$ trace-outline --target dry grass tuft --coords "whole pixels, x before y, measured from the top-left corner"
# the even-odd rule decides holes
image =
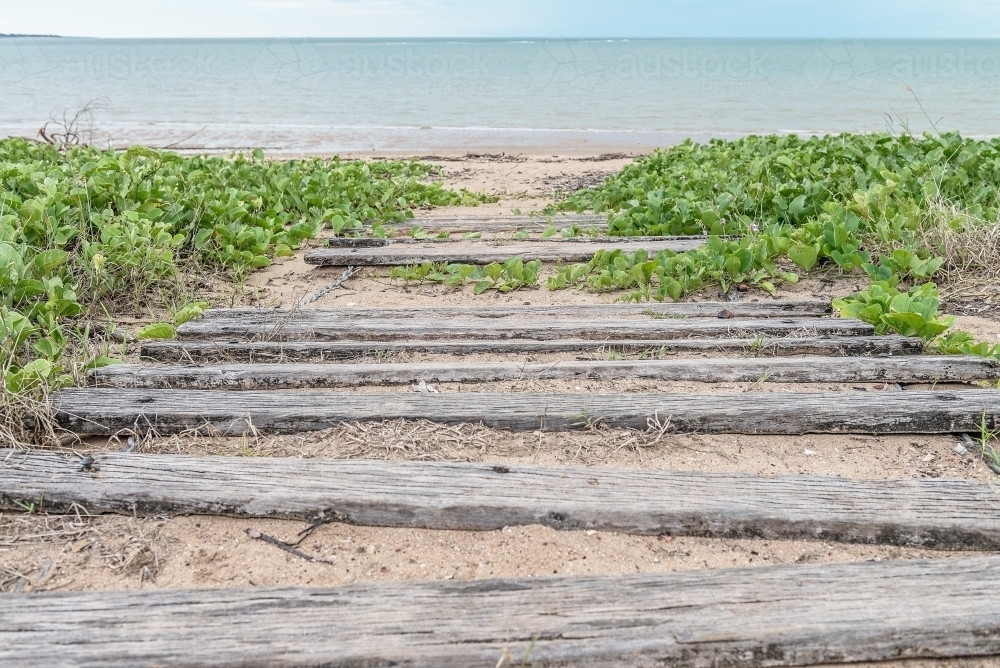
[[[404,459],[418,461],[465,461],[488,453],[514,455],[519,448],[517,444],[520,439],[512,439],[508,433],[492,429],[479,424],[443,425],[424,420],[412,421],[399,419],[385,422],[357,422],[345,423],[336,429],[322,432],[320,451],[338,459]]]
[[[647,450],[674,445],[670,419],[657,417],[650,419],[646,430],[608,428],[596,423],[578,431],[554,433],[539,431],[532,433],[513,432],[489,428],[481,424],[444,425],[424,420],[395,420],[379,422],[349,422],[328,430],[298,434],[266,437],[250,434],[240,437],[224,437],[208,435],[204,432],[149,439],[140,444],[139,451],[162,453],[259,457],[318,457],[336,459],[363,459],[417,461],[474,462],[502,459],[533,459],[542,451],[570,464],[595,464],[614,459],[640,460]]]
[[[65,445],[77,441],[78,437],[60,428],[54,418],[47,388],[42,387],[30,392],[14,393],[0,387],[0,447],[20,449],[39,446],[54,446]]]
[[[146,527],[148,523],[133,518],[131,527],[132,531],[116,535],[113,539],[104,541],[100,550],[101,556],[110,569],[124,574],[139,573],[141,577],[155,582],[155,577],[159,569],[160,561],[167,549],[167,540],[163,532],[163,522]]]
[[[18,514],[0,514],[0,547],[8,547],[27,542],[62,542],[79,540],[94,530],[89,513],[80,506],[74,506],[74,513],[62,515]]]
[[[936,251],[945,261],[940,270],[941,275],[949,283],[970,279],[995,283],[1000,281],[1000,220],[991,221],[975,216],[953,204],[938,201],[931,203],[926,225],[920,230],[918,239],[921,244]]]
[[[0,513],[0,548],[15,549],[24,545],[57,544],[65,545],[62,553],[76,555],[90,554],[99,559],[109,570],[155,583],[156,574],[170,544],[163,531],[165,520],[153,518],[149,519],[93,516],[82,506],[74,506],[73,513],[62,515]],[[54,557],[43,561],[23,560],[16,564],[0,561],[0,593],[45,591],[57,570],[64,571],[75,559]],[[73,573],[60,572],[61,580]]]
[[[953,203],[943,200],[930,201],[918,228],[907,242],[907,247],[925,248],[944,259],[944,263],[932,279],[939,283],[943,298],[983,297],[1000,293],[1000,220],[987,220]],[[883,242],[872,234],[865,239],[864,247],[874,255],[890,254],[893,250],[902,246],[903,242]]]

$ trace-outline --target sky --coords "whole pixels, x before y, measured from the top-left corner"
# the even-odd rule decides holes
[[[1000,38],[1000,0],[746,0],[742,2],[716,0],[202,0],[3,0],[0,4],[0,33],[52,34],[113,38],[183,37],[483,37],[789,37],[942,38]]]

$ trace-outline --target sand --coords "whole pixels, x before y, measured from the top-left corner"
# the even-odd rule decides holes
[[[206,588],[286,585],[333,586],[346,583],[420,579],[427,580],[664,572],[705,568],[898,559],[948,558],[975,554],[886,546],[832,544],[819,541],[728,540],[664,536],[633,536],[607,532],[565,532],[539,526],[506,527],[501,530],[480,532],[375,528],[334,524],[320,526],[297,546],[315,562],[292,554],[247,534],[257,532],[294,544],[308,524],[294,521],[199,517],[137,519],[118,517],[82,518],[64,539],[18,539],[17,534],[38,535],[55,530],[50,519],[17,516],[0,519],[7,538],[0,546],[2,559],[27,578],[20,591],[113,590],[157,587]],[[0,572],[0,583],[9,576]]]

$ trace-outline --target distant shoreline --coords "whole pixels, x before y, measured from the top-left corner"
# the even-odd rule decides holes
[[[0,38],[64,38],[60,35],[42,34],[13,34],[0,33]]]
[[[228,124],[198,126],[186,123],[120,123],[94,127],[86,132],[89,142],[96,146],[124,150],[135,145],[186,153],[223,154],[261,149],[270,154],[287,156],[372,155],[386,156],[495,154],[526,155],[597,156],[611,154],[641,155],[689,141],[703,144],[715,139],[734,140],[749,136],[796,135],[803,138],[841,134],[836,131],[787,130],[746,132],[688,131],[630,131],[535,128],[441,128],[301,126],[255,126]],[[36,138],[43,121],[10,124],[0,121],[0,137],[15,136],[29,139]],[[990,141],[1000,136],[996,134],[961,133],[964,138]]]

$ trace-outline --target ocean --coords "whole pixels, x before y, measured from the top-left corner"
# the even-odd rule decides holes
[[[604,152],[646,150],[684,140],[766,133],[824,134],[846,131],[914,132],[957,130],[969,136],[1000,136],[1000,40],[787,40],[363,39],[132,40],[65,38],[0,38],[0,135],[35,136],[42,125],[91,104],[77,124],[90,142],[121,147],[134,143],[191,150],[228,150],[260,147],[277,153]]]

